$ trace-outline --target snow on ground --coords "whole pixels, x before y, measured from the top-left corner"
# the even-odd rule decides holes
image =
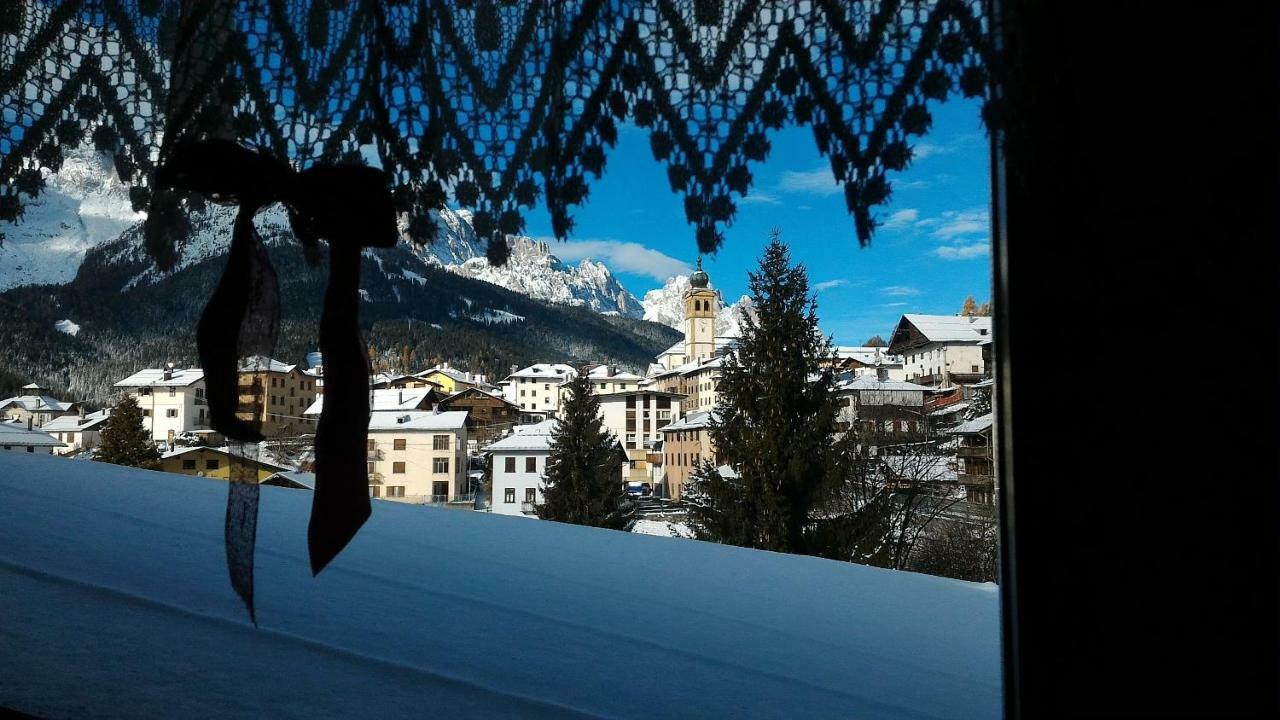
[[[1000,716],[999,613],[994,586],[693,541],[681,541],[488,514],[379,502],[365,528],[331,566],[313,580],[307,567],[306,532],[312,492],[263,487],[256,558],[259,629],[253,628],[228,583],[222,539],[226,485],[220,481],[18,453],[0,454],[0,705],[46,717],[320,717],[324,716],[559,717],[994,718]]]
[[[693,532],[687,524],[663,520],[641,519],[636,522],[631,531],[638,534],[667,537],[694,538]]]
[[[54,327],[60,332],[73,336],[77,335],[81,328],[78,324],[69,319],[66,319],[55,322]]]

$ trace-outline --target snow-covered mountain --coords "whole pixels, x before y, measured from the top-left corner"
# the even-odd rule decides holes
[[[684,293],[691,287],[688,275],[677,275],[667,279],[663,287],[648,291],[642,301],[644,320],[660,323],[678,329],[683,329],[684,309],[683,301]],[[750,310],[752,303],[750,296],[743,295],[732,304],[725,303],[723,296],[716,290],[721,302],[721,308],[716,317],[716,335],[727,336],[736,336],[740,334],[742,313]],[[713,283],[710,288],[715,289]]]
[[[4,240],[0,250],[0,291],[25,284],[65,284],[73,280],[88,249],[110,242],[145,218],[131,209],[127,185],[120,181],[108,155],[80,149],[69,154],[60,172],[46,177],[46,187],[37,199],[26,199],[24,217],[17,223],[0,222]],[[510,260],[504,268],[491,267],[485,258],[485,248],[470,226],[470,212],[445,210],[435,216],[440,229],[436,242],[419,248],[405,242],[419,260],[469,278],[485,281],[539,300],[591,309],[598,312],[638,318],[644,313],[640,301],[622,286],[605,265],[587,258],[574,266],[558,259],[549,245],[523,237],[512,237]],[[193,233],[181,243],[178,270],[225,253],[235,209],[211,205],[193,218]],[[290,235],[286,212],[278,206],[263,211],[255,221],[269,243],[287,242]],[[145,261],[145,251],[140,241],[112,247],[112,254],[121,260]],[[126,287],[158,280],[162,275],[152,267],[133,278]]]
[[[118,178],[109,155],[81,147],[67,152],[62,168],[56,175],[47,175],[44,188],[37,198],[24,197],[24,214],[18,223],[0,222],[0,232],[4,237],[0,250],[0,291],[22,285],[67,283],[74,279],[86,252],[91,248],[115,238],[145,216],[132,211],[127,185]]]

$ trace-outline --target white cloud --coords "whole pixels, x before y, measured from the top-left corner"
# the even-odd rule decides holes
[[[882,289],[882,292],[886,295],[894,297],[911,297],[920,295],[920,290],[916,288],[907,286],[890,286]]]
[[[835,195],[843,191],[843,187],[835,181],[832,171],[824,166],[810,171],[798,171],[790,170],[783,172],[778,186],[779,190],[783,192],[815,194],[825,196]]]
[[[951,148],[930,143],[919,143],[912,148],[914,160],[922,160],[932,156],[947,154],[951,152]]]
[[[777,197],[771,194],[759,191],[750,191],[752,193],[735,201],[739,204],[759,204],[778,205],[782,203]]]
[[[909,303],[903,302],[894,302],[892,303],[884,303],[879,306],[887,308],[901,307],[905,306]]]
[[[603,262],[615,271],[651,277],[661,282],[674,275],[691,273],[692,268],[690,264],[638,243],[597,239],[576,240],[560,243],[551,238],[534,238],[547,242],[555,256],[567,261],[578,261],[589,258]]]
[[[918,222],[916,226],[925,227],[934,227],[932,237],[947,241],[974,234],[989,235],[990,231],[989,212],[981,207],[964,211],[951,211],[945,212],[939,217]]]
[[[934,255],[943,260],[964,260],[971,259],[988,255],[990,251],[990,246],[989,242],[980,242],[964,245],[960,245],[944,246],[936,248],[933,252]]]
[[[905,227],[917,222],[919,218],[919,211],[916,209],[904,209],[892,213],[886,221],[880,226],[887,229],[895,229]]]
[[[819,282],[813,285],[814,293],[849,284],[846,279],[841,278]]]

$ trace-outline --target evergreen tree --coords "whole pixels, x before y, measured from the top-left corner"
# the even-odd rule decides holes
[[[790,265],[790,254],[776,230],[760,262],[760,272],[748,273],[756,317],[743,317],[742,334],[735,349],[726,357],[720,382],[721,404],[709,431],[720,461],[732,467],[737,477],[725,477],[708,462],[694,472],[689,490],[690,521],[699,538],[783,552],[814,553],[807,537],[815,510],[840,483],[845,455],[835,436],[838,410],[833,372],[818,362],[832,354],[831,340],[820,335],[815,301],[810,295],[806,268]]]
[[[158,469],[160,455],[143,422],[143,413],[136,400],[131,396],[126,395],[112,410],[101,432],[101,441],[94,458],[101,462],[150,469]]]
[[[616,441],[602,425],[598,397],[592,393],[585,367],[575,378],[564,386],[567,392],[562,397],[558,424],[554,432],[545,477],[544,503],[538,507],[539,517],[568,523],[626,530],[634,522],[634,503],[627,496],[620,477],[621,459],[616,449]]]

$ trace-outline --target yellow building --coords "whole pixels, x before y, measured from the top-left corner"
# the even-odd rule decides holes
[[[474,374],[468,371],[463,371],[450,367],[447,362],[409,377],[432,382],[439,387],[443,395],[450,395],[474,387],[480,387],[487,390],[486,378],[482,375]]]
[[[304,412],[315,400],[318,394],[315,378],[306,374],[296,365],[290,365],[262,356],[252,356],[241,361],[239,369],[239,409],[236,416],[248,422],[260,421],[262,434],[267,437],[294,436],[315,431],[315,420],[304,416]]]
[[[240,472],[249,472],[254,482],[261,482],[276,473],[291,469],[263,461],[240,457],[233,457],[229,451],[223,448],[201,447],[179,448],[161,456],[161,471],[195,476],[217,478],[226,480],[230,479],[233,466]]]

